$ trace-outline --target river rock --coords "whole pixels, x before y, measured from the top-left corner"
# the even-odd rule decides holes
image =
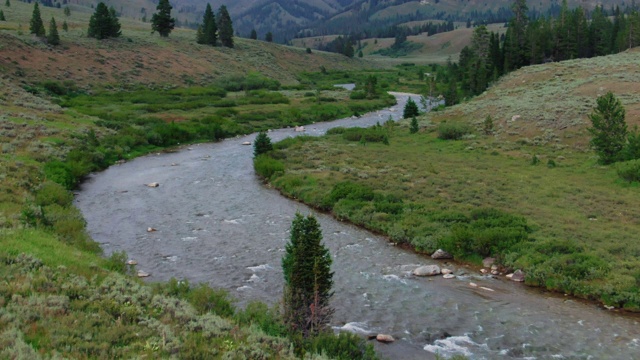
[[[452,274],[454,272],[451,270],[446,268],[442,268],[444,269],[441,269],[441,273],[444,275]]]
[[[154,182],[146,184],[146,186],[156,188],[154,187],[159,187],[160,184],[156,182]]]
[[[489,271],[487,269],[483,268],[479,270],[481,271],[480,272],[483,274],[487,274]]]
[[[442,272],[441,271],[438,265],[425,265],[427,266],[422,266],[417,268],[413,270],[413,274],[417,276],[431,276],[438,275]]]
[[[450,273],[451,274],[447,274],[443,275],[443,278],[446,279],[452,279],[456,277],[455,275]]]
[[[483,259],[482,264],[483,262],[483,266],[489,268],[494,264],[495,260],[495,258],[488,257],[488,258]]]
[[[511,279],[513,281],[520,282],[524,282],[525,278],[525,274],[521,270],[517,270],[512,274]]]
[[[431,256],[432,259],[452,259],[453,257],[452,255],[445,251],[441,249],[439,249],[435,251]]]
[[[127,265],[129,265],[133,266],[138,264],[139,263],[135,260],[128,260],[127,263]]]
[[[379,334],[376,336],[376,340],[379,342],[386,343],[390,343],[395,341],[395,338],[394,340],[393,336],[386,334]]]
[[[141,270],[139,270],[137,274],[137,276],[141,278],[145,277],[149,277],[150,275],[150,274]]]
[[[294,132],[304,132],[305,130],[304,126],[296,126],[294,130],[296,131]]]
[[[152,227],[148,227],[147,230],[147,232],[154,232],[158,230]]]
[[[251,145],[251,142],[247,141],[245,142],[243,142],[242,145]]]

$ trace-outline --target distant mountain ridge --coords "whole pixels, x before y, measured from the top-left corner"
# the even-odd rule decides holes
[[[281,42],[289,40],[301,34],[310,35],[346,34],[364,31],[371,28],[390,26],[405,22],[429,19],[444,19],[457,21],[488,22],[503,22],[509,18],[512,0],[323,0],[236,0],[232,2],[224,0],[172,0],[173,15],[178,21],[178,25],[195,28],[200,22],[207,2],[216,10],[222,5],[226,5],[232,17],[237,36],[247,37],[253,28],[262,40],[267,32],[272,32],[276,41]],[[106,4],[113,7],[124,16],[142,19],[150,19],[155,10],[157,0],[107,0]],[[622,6],[631,5],[622,0],[567,0],[569,7],[581,6],[590,11],[597,5],[602,5],[607,9],[613,6]],[[529,10],[538,14],[545,14],[551,9],[560,9],[563,0],[527,0]],[[93,6],[94,0],[68,0],[73,5]]]

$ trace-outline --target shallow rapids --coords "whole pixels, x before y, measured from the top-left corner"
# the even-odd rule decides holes
[[[150,280],[187,279],[192,283],[207,282],[212,286],[228,289],[241,305],[254,298],[273,304],[281,297],[283,280],[280,264],[294,212],[315,213],[321,225],[325,241],[333,258],[335,293],[332,304],[337,309],[332,322],[334,328],[363,333],[387,333],[400,340],[390,345],[375,345],[382,355],[392,359],[432,359],[437,352],[443,355],[463,354],[476,359],[638,359],[640,352],[639,317],[625,316],[561,296],[545,294],[516,283],[484,276],[453,264],[446,265],[390,245],[384,238],[318,213],[267,188],[256,178],[252,165],[252,146],[242,146],[243,142],[252,142],[256,134],[217,143],[190,146],[175,152],[145,156],[90,176],[77,195],[75,202],[84,215],[90,235],[101,244],[106,253],[123,250],[139,263],[137,268],[151,274]],[[399,102],[395,107],[362,116],[306,126],[305,135],[319,135],[334,126],[368,126],[401,116],[408,94],[395,94]],[[454,279],[412,277],[410,273],[416,266],[435,263],[453,269],[459,276]],[[301,134],[291,129],[271,131],[269,135],[274,141]],[[144,184],[158,181],[160,186],[152,189]],[[158,231],[146,232],[150,226]],[[471,288],[470,281],[480,286]]]

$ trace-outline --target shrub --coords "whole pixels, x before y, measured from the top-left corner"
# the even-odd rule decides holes
[[[622,179],[629,182],[636,182],[640,181],[640,158],[635,160],[631,160],[623,162],[616,164],[616,171],[618,176]]]
[[[350,99],[353,100],[362,100],[366,98],[366,93],[363,91],[352,91],[350,94]]]
[[[283,163],[270,157],[266,155],[260,155],[254,158],[254,168],[257,174],[266,180],[270,179],[277,173],[284,173],[285,168]]]
[[[343,360],[373,360],[378,358],[372,345],[367,343],[364,339],[357,335],[350,333],[342,332],[337,335],[330,333],[322,333],[312,339],[307,347],[309,351],[319,354],[323,354],[332,359]]]
[[[468,125],[464,123],[454,122],[449,123],[447,122],[443,122],[439,124],[437,131],[438,131],[438,138],[445,140],[459,140],[464,136],[471,133],[471,129]]]
[[[277,308],[270,309],[267,305],[261,302],[254,301],[249,303],[244,310],[237,312],[235,316],[236,321],[241,325],[248,325],[253,324],[255,325],[268,335],[273,336],[284,336],[289,332],[281,320],[280,315]]]
[[[128,270],[128,266],[126,262],[127,262],[128,257],[125,251],[116,251],[111,254],[107,259],[105,263],[105,266],[108,270],[117,272],[122,274],[126,274]]]
[[[72,194],[68,191],[61,185],[55,182],[51,181],[45,181],[36,192],[36,196],[35,203],[40,206],[45,206],[53,204],[57,204],[63,207],[67,207],[71,205],[73,198]]]
[[[348,181],[336,183],[328,197],[328,202],[332,205],[336,203],[341,199],[345,199],[361,201],[372,201],[374,198],[374,193],[372,189],[368,186],[355,183]]]
[[[234,312],[234,307],[232,304],[232,300],[227,292],[221,289],[213,289],[206,284],[200,284],[200,285],[192,289],[187,297],[188,301],[192,304],[199,314],[211,313],[219,316],[228,317],[233,316]]]

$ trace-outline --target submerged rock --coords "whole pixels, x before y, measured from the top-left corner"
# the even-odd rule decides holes
[[[452,259],[453,257],[452,255],[445,251],[441,249],[439,249],[435,251],[431,256],[432,259]]]
[[[438,265],[425,265],[427,266],[422,266],[417,268],[413,271],[413,275],[418,276],[431,276],[438,275],[442,272],[441,271]]]

